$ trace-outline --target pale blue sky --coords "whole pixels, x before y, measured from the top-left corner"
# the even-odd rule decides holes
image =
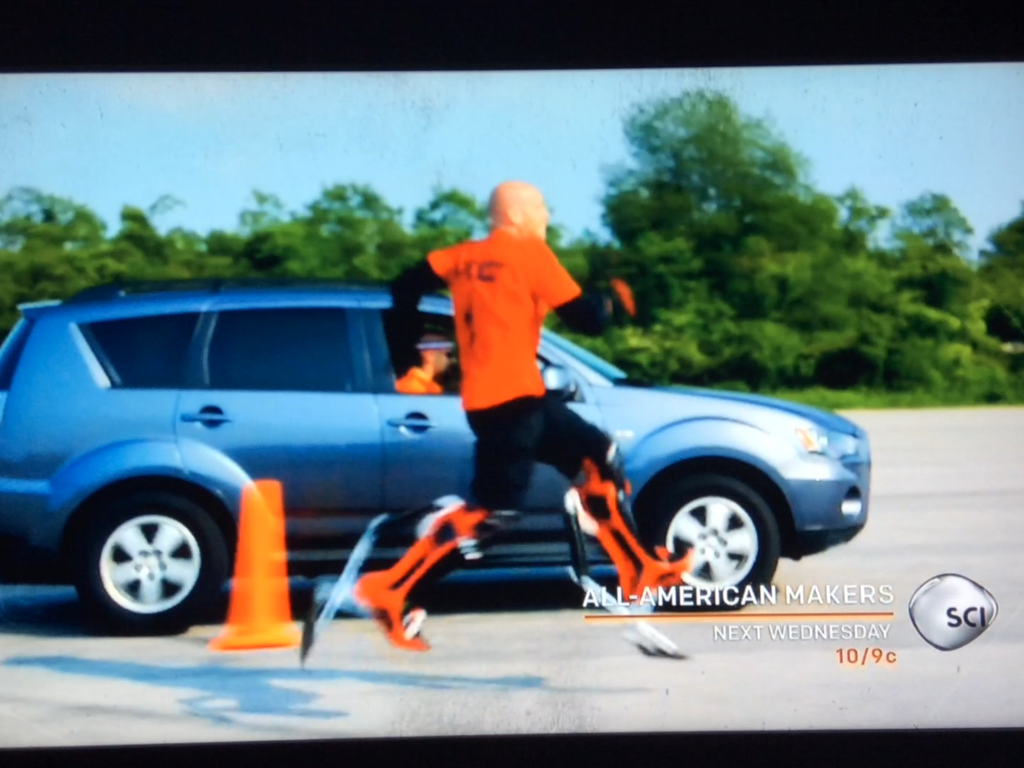
[[[576,235],[588,228],[602,234],[600,198],[607,166],[628,160],[621,122],[634,104],[693,88],[712,88],[730,95],[745,113],[769,119],[784,139],[810,161],[813,183],[828,194],[859,185],[873,202],[894,208],[926,191],[948,193],[976,229],[975,248],[998,225],[1020,214],[1024,191],[1024,65],[964,65],[507,73],[147,75],[0,76],[0,195],[15,186],[30,186],[89,205],[115,229],[122,204],[147,207],[163,194],[175,195],[187,204],[158,220],[161,230],[178,224],[203,233],[215,228],[233,229],[254,188],[277,194],[291,211],[306,205],[328,184],[367,182],[408,214],[427,201],[434,185],[456,186],[484,199],[497,181],[515,177],[536,184],[546,193],[556,221]]]

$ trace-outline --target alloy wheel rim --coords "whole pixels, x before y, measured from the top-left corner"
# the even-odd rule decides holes
[[[751,515],[740,505],[727,497],[707,496],[691,501],[675,513],[668,528],[665,547],[673,554],[682,554],[691,549],[695,558],[691,578],[700,585],[719,588],[736,585],[749,575],[754,566],[759,551],[757,530]]]
[[[202,563],[198,542],[188,527],[176,519],[162,515],[142,515],[121,524],[107,539],[100,555],[100,573],[103,586],[108,596],[120,606],[134,613],[149,615],[165,612],[180,604],[191,593],[199,579]]]

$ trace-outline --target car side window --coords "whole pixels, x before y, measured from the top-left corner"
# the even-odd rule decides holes
[[[138,389],[177,389],[183,387],[186,379],[188,350],[199,319],[199,313],[177,313],[93,322],[79,326],[115,388]]]
[[[224,390],[313,392],[356,392],[348,325],[345,310],[325,308],[287,308],[289,309],[222,310],[218,314],[209,346],[207,366],[210,388]]]
[[[426,311],[420,313],[420,324],[423,334],[419,340],[420,348],[415,352],[419,362],[402,377],[397,376],[390,360],[379,360],[382,372],[378,379],[380,391],[411,395],[459,395],[461,383],[461,373],[453,319],[450,315]],[[387,339],[381,313],[370,319],[368,312],[368,331],[371,335],[371,348],[377,345],[391,345],[391,340]],[[537,369],[542,373],[552,362],[538,353],[536,360]]]

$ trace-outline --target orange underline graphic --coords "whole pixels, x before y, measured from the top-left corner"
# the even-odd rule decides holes
[[[888,621],[894,618],[894,612],[859,612],[849,613],[827,612],[808,612],[804,613],[765,613],[725,614],[705,613],[684,615],[672,614],[636,614],[627,616],[612,614],[584,614],[584,621],[607,622],[632,622],[640,619],[646,621],[690,622],[694,623],[709,622],[717,623],[759,621],[789,621],[796,620],[813,621],[820,620],[843,621]]]

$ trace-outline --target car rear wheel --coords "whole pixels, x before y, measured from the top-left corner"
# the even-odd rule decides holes
[[[656,501],[652,509],[650,536],[652,545],[666,547],[673,557],[681,557],[694,550],[695,564],[692,578],[697,585],[715,588],[760,586],[770,584],[778,565],[781,546],[778,524],[769,506],[757,492],[744,482],[724,475],[708,474],[677,479]]]
[[[76,586],[86,617],[96,628],[121,634],[164,634],[186,631],[219,591],[228,577],[229,557],[222,534],[208,513],[195,503],[173,494],[150,492],[131,495],[101,509],[87,528],[79,552]]]

